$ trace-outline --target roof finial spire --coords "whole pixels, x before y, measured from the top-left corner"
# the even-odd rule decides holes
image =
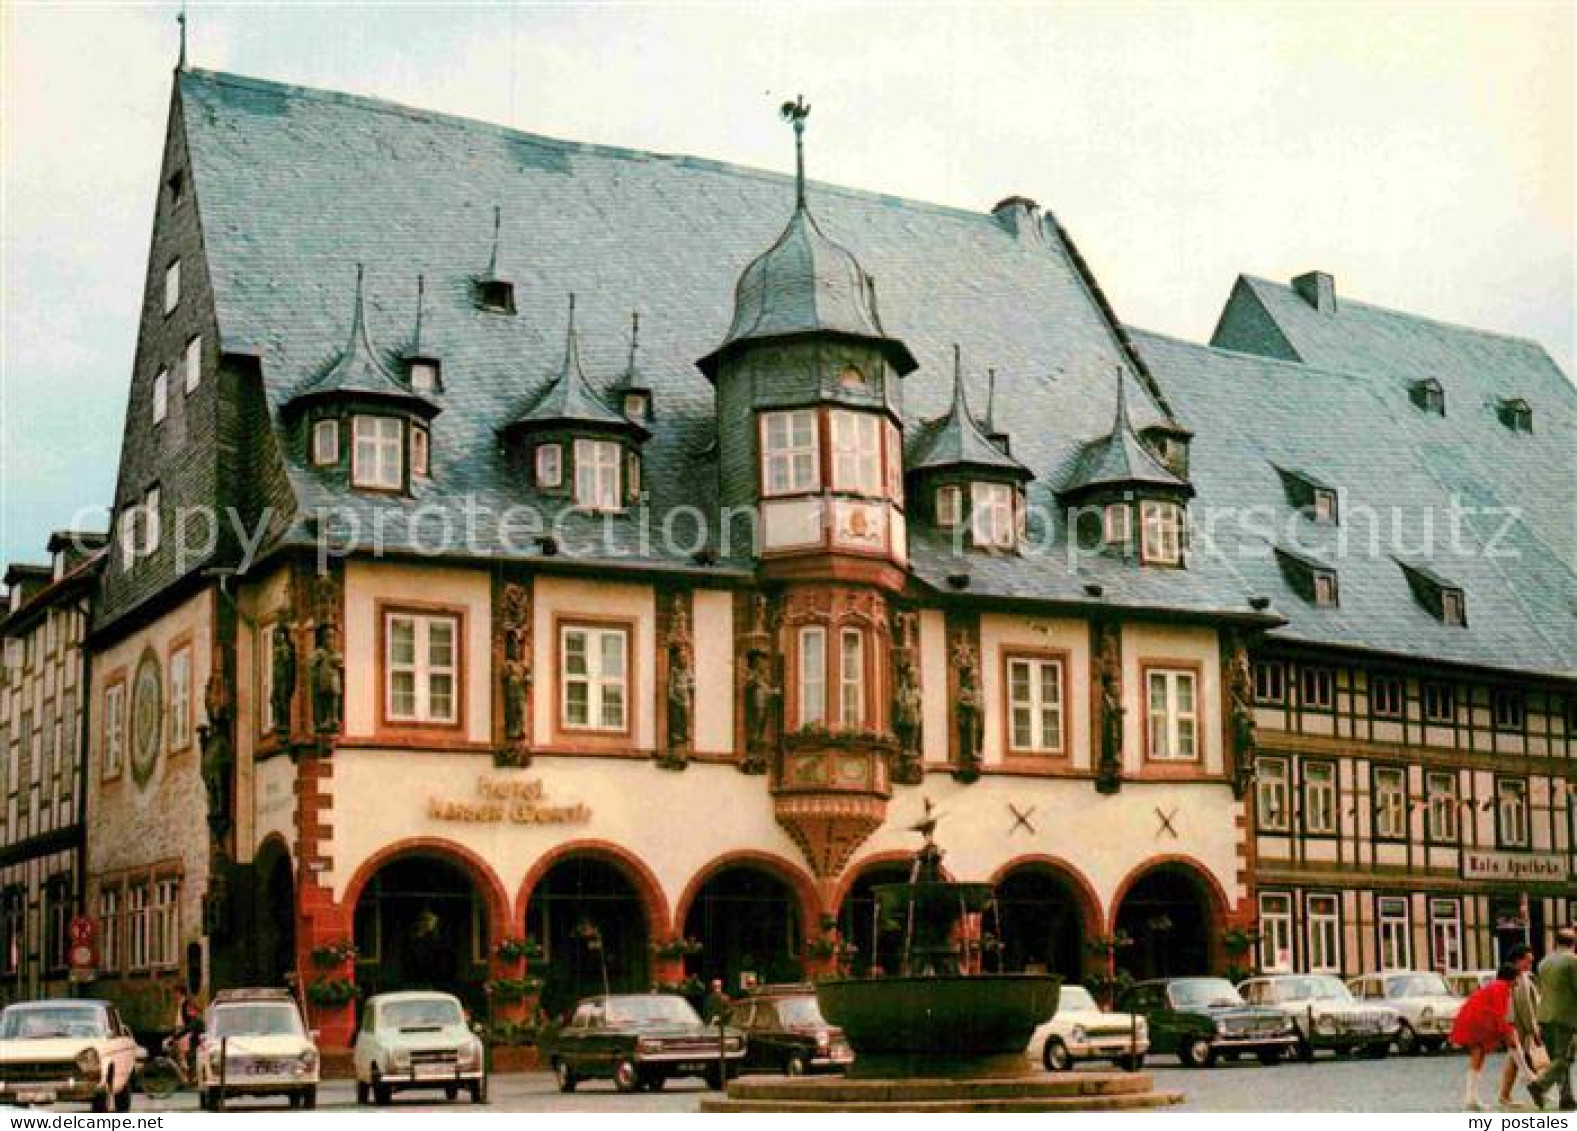
[[[995,434],[994,413],[996,375],[995,368],[991,366],[988,370],[988,392],[985,419],[986,428],[988,433]]]
[[[363,287],[364,265],[359,261],[356,266],[356,281],[354,297],[352,332],[352,346],[358,336],[365,336],[365,330],[363,308]]]
[[[966,420],[970,418],[965,384],[961,362],[961,348],[956,341],[953,345],[954,365],[954,388],[953,392],[954,406],[954,411]]]
[[[1116,366],[1117,384],[1116,413],[1113,432],[1130,430],[1126,405],[1126,380],[1124,368],[1120,364]]]
[[[418,288],[414,340],[412,350],[414,354],[420,354],[421,346],[425,284],[424,275],[418,274]]]
[[[187,67],[187,23],[188,19],[186,4],[183,0],[181,7],[177,15],[177,20],[179,27],[179,53],[177,71],[185,71]]]
[[[791,122],[795,133],[796,155],[796,208],[805,207],[805,182],[803,137],[805,128],[805,121],[810,111],[810,106],[805,101],[802,95],[797,95],[793,102],[784,102],[780,109],[780,113],[784,120]]]
[[[639,312],[631,312],[631,327],[628,372],[632,377],[636,370],[636,362],[639,345],[639,337],[640,317]]]
[[[498,204],[494,207],[494,224],[492,249],[488,269],[488,277],[495,280],[498,276],[497,272],[500,248],[501,218],[501,208]]]

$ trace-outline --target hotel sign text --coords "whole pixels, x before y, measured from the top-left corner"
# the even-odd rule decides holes
[[[1539,854],[1465,851],[1462,857],[1462,875],[1465,880],[1492,880],[1543,883],[1565,882],[1568,877],[1568,867],[1564,855],[1543,853]]]
[[[428,818],[439,821],[473,823],[508,823],[530,825],[559,824],[585,824],[591,819],[591,810],[586,804],[552,805],[547,803],[545,790],[540,780],[520,781],[483,777],[477,779],[475,796],[467,801],[430,797],[427,804]]]

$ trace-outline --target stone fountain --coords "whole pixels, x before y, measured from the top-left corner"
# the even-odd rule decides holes
[[[1085,1111],[1147,1108],[1179,1102],[1179,1095],[1154,1092],[1148,1074],[1107,1072],[1044,1073],[1024,1054],[1035,1029],[1056,1012],[1061,980],[1055,975],[982,973],[971,957],[963,929],[970,917],[983,914],[995,895],[989,883],[947,881],[942,870],[943,852],[934,839],[937,817],[928,798],[923,819],[911,828],[924,837],[906,882],[876,886],[877,915],[902,927],[903,943],[898,971],[864,978],[832,977],[817,982],[817,999],[828,1022],[841,1027],[856,1055],[847,1077],[747,1077],[730,1083],[726,1097],[703,1099],[702,1112],[925,1111]]]

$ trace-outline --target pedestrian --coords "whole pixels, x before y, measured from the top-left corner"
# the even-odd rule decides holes
[[[1507,1055],[1503,1068],[1498,1099],[1500,1110],[1520,1110],[1523,1106],[1513,1101],[1513,1091],[1518,1081],[1519,1071],[1526,1070],[1530,1081],[1540,1068],[1535,1061],[1535,1050],[1543,1050],[1537,1019],[1540,998],[1537,981],[1532,971],[1534,953],[1529,945],[1518,943],[1506,952],[1506,962],[1517,969],[1518,975],[1513,984],[1508,1017],[1516,1031],[1522,1055]]]
[[[1538,966],[1541,997],[1538,1018],[1544,1042],[1550,1057],[1549,1067],[1527,1086],[1536,1108],[1542,1110],[1547,1093],[1558,1084],[1560,1111],[1577,1111],[1577,1101],[1574,1097],[1571,1075],[1573,1061],[1577,1056],[1577,952],[1577,932],[1569,926],[1556,931],[1553,950]]]
[[[723,982],[719,979],[713,979],[703,1004],[702,1017],[710,1025],[715,1025],[721,1020],[725,1020],[731,1009],[731,1002],[723,990]]]
[[[1479,1094],[1479,1082],[1487,1055],[1508,1045],[1520,1052],[1516,1029],[1509,1019],[1513,986],[1518,974],[1517,967],[1507,964],[1500,967],[1495,980],[1475,991],[1460,1008],[1450,1034],[1451,1043],[1468,1051],[1469,1063],[1465,1084],[1464,1111],[1483,1111],[1484,1107]]]

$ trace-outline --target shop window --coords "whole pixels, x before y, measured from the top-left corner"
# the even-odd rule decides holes
[[[1311,835],[1335,835],[1337,831],[1337,792],[1335,763],[1327,762],[1306,762],[1303,767],[1303,786],[1302,811],[1304,832]]]
[[[1455,699],[1454,690],[1451,685],[1434,682],[1426,682],[1423,687],[1424,715],[1427,720],[1433,722],[1450,723],[1454,720],[1455,710]]]
[[[845,410],[832,410],[829,415],[831,429],[833,490],[878,497],[883,491],[880,418],[870,413],[858,413]]]
[[[556,489],[562,486],[562,445],[555,443],[544,443],[535,448],[535,470],[537,487],[544,489]]]
[[[1174,565],[1181,563],[1182,552],[1181,548],[1182,514],[1181,508],[1174,503],[1146,500],[1141,503],[1141,557],[1144,562],[1153,564]]]
[[[1450,772],[1431,772],[1426,778],[1428,824],[1427,831],[1429,840],[1434,843],[1449,844],[1455,843],[1458,838],[1459,801],[1457,775]]]
[[[839,678],[840,696],[840,723],[846,729],[859,729],[865,726],[865,647],[864,634],[860,629],[844,628],[840,634]]]
[[[1257,786],[1256,799],[1258,827],[1263,832],[1285,832],[1289,830],[1290,805],[1289,784],[1289,765],[1286,759],[1261,756],[1257,760]]]
[[[380,490],[400,490],[403,486],[403,423],[399,418],[376,415],[356,415],[353,420],[352,481],[355,486]]]
[[[1385,972],[1411,969],[1410,913],[1407,899],[1403,897],[1383,897],[1376,898],[1377,926],[1380,969]]]
[[[971,485],[971,539],[976,546],[999,549],[1012,549],[1016,542],[1016,521],[1013,488],[1007,484],[976,482]]]
[[[1308,968],[1311,973],[1339,974],[1341,969],[1341,925],[1339,897],[1333,894],[1310,894],[1307,898]]]
[[[1397,767],[1377,767],[1374,771],[1373,781],[1374,795],[1374,831],[1377,838],[1389,840],[1406,839],[1407,805],[1405,770]]]
[[[1289,972],[1294,968],[1292,898],[1288,893],[1262,892],[1259,897],[1259,926],[1262,970],[1267,973]]]
[[[1463,969],[1462,926],[1460,904],[1455,899],[1431,899],[1429,904],[1430,912],[1430,939],[1432,962],[1435,969],[1447,971]]]
[[[1196,675],[1191,671],[1160,669],[1151,669],[1146,672],[1148,717],[1149,757],[1156,760],[1192,760],[1198,757],[1197,742],[1198,721],[1196,695]]]
[[[1064,751],[1063,722],[1063,663],[1058,659],[1026,657],[1009,657],[1006,661],[1009,717],[1009,748],[1013,753],[1061,755]]]
[[[799,635],[799,724],[801,728],[824,726],[826,719],[826,679],[827,673],[826,630],[819,626],[808,626],[801,629]]]
[[[627,629],[586,626],[564,626],[561,630],[561,724],[564,729],[588,731],[623,732],[629,729],[628,708],[628,666],[629,634]]]
[[[192,651],[190,645],[183,645],[171,654],[169,662],[169,724],[168,729],[169,747],[172,752],[183,751],[189,747],[191,739],[192,704],[191,693],[191,671]]]
[[[1404,712],[1404,683],[1399,677],[1371,674],[1369,684],[1372,714],[1379,718],[1401,718]]]
[[[314,422],[312,432],[312,462],[317,466],[327,466],[339,463],[339,421],[335,419],[325,419]]]
[[[1334,674],[1329,668],[1305,666],[1301,672],[1301,707],[1309,710],[1328,711],[1332,709],[1334,701]]]
[[[1529,822],[1527,784],[1523,779],[1499,779],[1496,785],[1497,841],[1501,848],[1527,848],[1529,844]]]
[[[1255,664],[1254,673],[1256,703],[1265,705],[1282,704],[1285,700],[1286,666],[1278,661],[1261,661]]]
[[[385,719],[397,723],[449,725],[457,722],[458,652],[458,620],[455,616],[393,612],[385,616]]]
[[[619,445],[614,441],[579,439],[574,441],[574,502],[578,508],[597,511],[616,511],[621,507],[620,477],[621,454]]]
[[[764,413],[762,427],[763,495],[774,496],[807,492],[819,489],[819,457],[815,411],[809,409]]]

